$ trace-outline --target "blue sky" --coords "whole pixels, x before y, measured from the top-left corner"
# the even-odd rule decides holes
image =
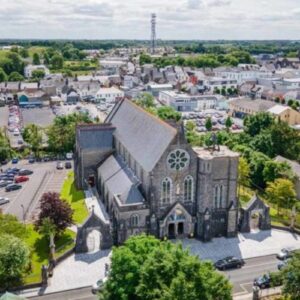
[[[0,0],[0,38],[32,38],[107,39],[148,39],[150,35],[150,14],[153,12],[157,14],[157,38],[166,39],[300,39],[300,0],[170,0],[64,0]]]

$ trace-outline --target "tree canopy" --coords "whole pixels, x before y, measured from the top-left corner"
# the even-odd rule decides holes
[[[190,255],[188,250],[184,250],[181,245],[176,245],[168,241],[162,242],[151,236],[142,235],[129,238],[124,245],[113,249],[111,269],[104,291],[100,297],[107,300],[112,299],[137,300],[140,299],[150,300],[154,299],[175,300],[185,299],[190,300],[196,299],[211,300],[221,300],[231,299],[231,286],[228,280],[222,275],[215,271],[211,263],[200,261],[198,257]]]

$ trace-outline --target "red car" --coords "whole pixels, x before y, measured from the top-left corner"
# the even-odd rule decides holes
[[[15,177],[15,183],[18,183],[25,182],[29,180],[29,177],[25,176],[17,176],[19,177]]]

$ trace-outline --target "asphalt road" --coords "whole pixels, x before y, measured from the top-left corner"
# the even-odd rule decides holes
[[[56,162],[40,163],[29,164],[24,161],[12,166],[15,166],[20,168],[24,168],[35,171],[32,175],[29,175],[29,181],[20,184],[23,186],[20,190],[9,192],[5,192],[4,188],[0,188],[0,196],[7,197],[11,200],[9,203],[2,206],[1,207],[5,213],[16,215],[19,220],[24,221],[22,220],[30,221],[36,211],[41,195],[45,192],[50,191],[54,191],[59,192],[63,183],[65,177],[66,177],[68,170],[56,170]],[[12,165],[7,165],[4,170]]]
[[[95,300],[99,298],[97,296],[92,294],[91,291],[91,287],[86,287],[88,288],[83,288],[74,290],[56,293],[54,293],[47,295],[42,296],[32,297],[29,299],[34,299],[39,300],[37,299],[46,300]]]
[[[252,287],[253,279],[262,275],[266,273],[276,271],[278,262],[274,254],[269,256],[259,257],[245,260],[245,265],[240,269],[229,270],[222,273],[230,280],[233,285],[233,294],[238,295],[247,294],[252,292]],[[56,293],[43,296],[33,297],[29,299],[54,300],[93,300],[98,298],[96,296],[92,295],[90,286],[86,288],[83,288],[74,290]]]
[[[234,294],[250,293],[252,292],[253,280],[258,277],[266,273],[271,272],[277,271],[277,265],[280,261],[273,255],[268,256],[253,258],[245,260],[245,265],[241,269],[237,269],[229,270],[224,272],[226,277],[232,282],[233,286],[233,290]]]

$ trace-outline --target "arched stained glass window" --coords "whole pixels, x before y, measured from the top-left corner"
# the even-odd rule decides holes
[[[170,178],[165,178],[162,182],[161,197],[162,203],[169,203],[171,200],[171,190],[172,182]]]
[[[193,177],[189,175],[184,179],[184,201],[193,201],[193,197],[194,185]]]

